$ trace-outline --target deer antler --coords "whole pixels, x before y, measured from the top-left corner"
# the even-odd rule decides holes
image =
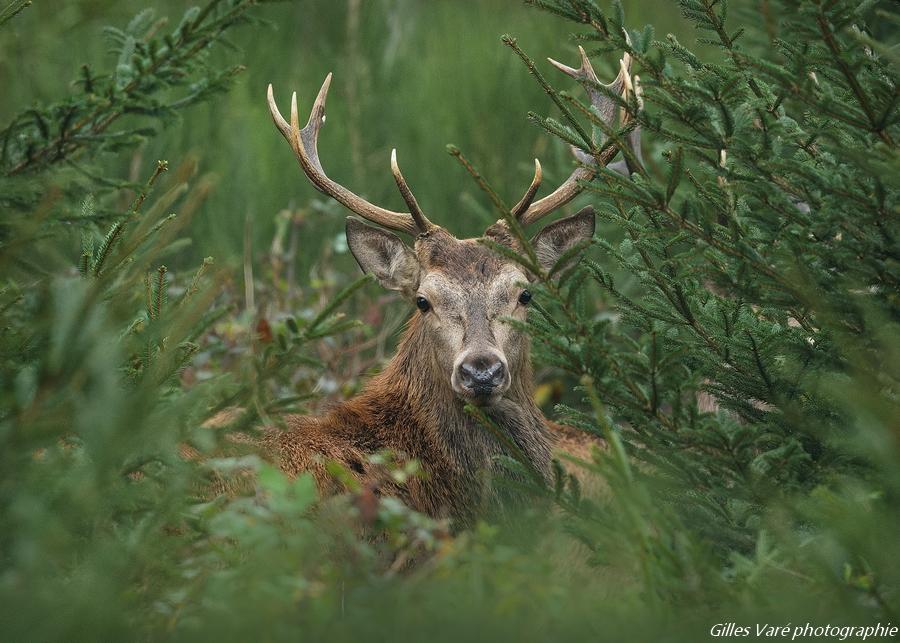
[[[307,124],[302,130],[299,126],[296,92],[292,94],[291,109],[291,123],[287,122],[281,114],[275,102],[272,84],[268,86],[267,96],[269,107],[274,123],[291,146],[304,172],[316,189],[334,199],[353,212],[372,222],[389,229],[400,231],[413,235],[427,232],[437,226],[429,221],[421,210],[400,171],[396,161],[396,150],[392,152],[391,163],[393,174],[403,197],[412,213],[395,212],[374,205],[331,179],[325,174],[318,156],[317,145],[318,134],[325,120],[325,104],[332,77],[330,72],[326,77],[313,104]]]
[[[535,157],[535,174],[532,182],[525,194],[522,198],[511,210],[512,215],[518,219],[527,211],[533,200],[540,186],[542,179],[542,169],[539,160]]]
[[[607,166],[619,149],[610,146],[597,158],[586,155],[576,148],[571,149],[577,160],[581,163],[559,187],[547,196],[533,203],[532,201],[541,181],[541,168],[537,160],[534,180],[523,198],[511,211],[523,226],[534,222],[566,204],[578,195],[584,189],[578,182],[592,180],[599,166]],[[631,56],[626,52],[620,62],[619,73],[613,82],[603,86],[607,92],[599,90],[600,82],[583,48],[579,46],[581,65],[578,69],[567,66],[552,59],[548,59],[550,63],[564,73],[578,80],[584,87],[593,106],[602,120],[612,127],[616,119],[618,105],[608,94],[619,95],[626,99],[630,92],[635,92],[639,110],[643,107],[638,78],[630,76]],[[626,142],[640,161],[640,131],[636,126],[626,137]],[[622,124],[626,125],[631,117],[623,109]],[[627,166],[619,167],[619,162],[609,167],[621,171]]]

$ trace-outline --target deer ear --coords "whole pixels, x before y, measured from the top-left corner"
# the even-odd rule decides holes
[[[540,264],[547,271],[551,270],[562,255],[577,245],[587,243],[593,236],[595,228],[595,217],[593,208],[589,206],[584,208],[574,215],[557,221],[544,227],[531,241]]]
[[[382,229],[369,226],[349,216],[346,223],[346,236],[350,250],[363,271],[374,275],[381,285],[387,289],[400,291],[411,297],[418,287],[420,268],[415,253],[399,237]]]

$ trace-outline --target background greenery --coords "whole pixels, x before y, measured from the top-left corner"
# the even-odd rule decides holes
[[[716,622],[861,626],[897,621],[900,442],[898,438],[898,161],[897,16],[887,3],[689,0],[604,6],[585,0],[533,0],[544,12],[509,2],[265,2],[213,0],[210,13],[193,12],[180,2],[103,2],[16,2],[16,18],[0,13],[2,151],[0,261],[0,628],[8,640],[327,639],[703,640]],[[283,106],[294,88],[307,107],[327,70],[336,73],[321,150],[328,172],[380,203],[400,208],[386,160],[392,146],[431,217],[460,234],[476,234],[498,215],[443,146],[455,142],[507,199],[522,193],[537,154],[550,184],[572,168],[563,139],[596,156],[604,139],[621,148],[625,132],[579,133],[593,114],[562,94],[558,109],[499,36],[510,32],[533,58],[576,59],[571,31],[590,48],[601,78],[611,77],[621,50],[630,48],[644,83],[646,110],[632,99],[620,105],[644,131],[644,161],[630,178],[602,171],[570,210],[589,202],[598,210],[599,234],[585,261],[557,276],[540,275],[527,330],[536,338],[540,399],[550,415],[605,439],[607,447],[537,489],[524,512],[457,533],[388,499],[374,505],[365,488],[320,501],[308,476],[289,481],[257,455],[243,437],[261,423],[352,394],[387,358],[409,308],[360,279],[341,242],[343,212],[309,188],[268,117],[262,94],[271,80]],[[97,108],[99,129],[72,132],[71,113]],[[540,62],[555,88],[578,89]],[[171,67],[147,67],[162,52],[176,57]],[[717,409],[697,404],[714,395]],[[398,480],[417,472],[396,467]]]
[[[535,155],[543,161],[547,184],[565,179],[572,167],[566,148],[526,121],[527,110],[548,108],[549,100],[499,39],[504,32],[518,36],[533,51],[572,63],[578,56],[574,45],[566,40],[566,27],[512,0],[473,2],[395,0],[345,1],[316,0],[268,7],[263,15],[272,27],[233,32],[228,38],[243,52],[218,51],[214,58],[242,63],[246,68],[233,90],[207,104],[192,107],[133,157],[124,156],[108,160],[108,171],[138,179],[147,175],[159,157],[176,164],[196,155],[202,172],[214,174],[217,185],[194,219],[193,260],[212,254],[221,259],[241,255],[244,217],[252,217],[256,251],[264,250],[271,239],[275,214],[283,208],[304,206],[320,196],[308,183],[269,119],[264,90],[270,81],[284,110],[294,89],[298,94],[301,112],[309,106],[327,72],[336,74],[329,100],[329,122],[321,137],[321,156],[330,175],[378,203],[399,210],[403,205],[389,172],[389,154],[394,146],[407,178],[431,217],[462,235],[478,235],[492,218],[487,201],[444,147],[450,142],[459,146],[509,200],[524,191],[531,179]],[[82,64],[105,65],[113,61],[102,33],[104,25],[122,25],[148,5],[136,0],[37,3],[13,22],[0,39],[0,121],[6,122],[26,103],[52,98],[69,89]],[[304,232],[300,260],[305,272],[318,258],[321,245],[332,241],[343,229],[343,212],[335,207],[332,216],[320,216]],[[637,25],[652,20],[681,36],[691,33],[674,5],[630,2],[627,10]],[[176,19],[187,3],[163,0],[152,7],[156,14]],[[600,74],[614,75],[617,58],[596,61]],[[340,262],[343,270],[352,267],[349,260]]]
[[[569,150],[526,119],[528,110],[557,110],[500,39],[506,32],[520,37],[532,51],[573,63],[578,57],[565,25],[513,0],[474,2],[390,0],[336,2],[316,0],[266,6],[261,27],[230,32],[226,38],[240,53],[225,48],[210,52],[212,65],[244,67],[231,91],[171,115],[156,135],[132,151],[95,159],[97,173],[143,182],[160,158],[197,176],[204,189],[185,231],[185,246],[166,259],[169,269],[189,269],[205,257],[214,256],[219,267],[227,267],[236,295],[244,293],[242,264],[247,246],[264,290],[278,214],[303,212],[293,262],[296,287],[342,286],[359,273],[343,239],[345,210],[311,188],[271,121],[265,101],[265,87],[272,82],[283,110],[288,108],[291,91],[297,91],[302,119],[327,72],[336,73],[328,104],[329,122],[320,138],[320,154],[329,175],[376,203],[398,210],[404,207],[389,171],[389,151],[396,146],[403,171],[430,217],[460,236],[477,236],[496,217],[489,202],[445,148],[455,143],[508,199],[518,198],[531,180],[534,156],[542,161],[546,185],[561,182],[573,168]],[[173,26],[189,3],[165,0],[150,7],[137,0],[119,2],[36,3],[21,14],[0,34],[0,80],[7,89],[0,97],[0,122],[6,122],[27,103],[49,100],[75,88],[82,64],[106,70],[117,60],[103,29],[109,25],[124,25],[142,11]],[[368,286],[367,299],[351,300],[348,311],[386,329],[373,351],[347,365],[339,351],[329,352],[325,363],[333,373],[321,378],[325,402],[358,388],[360,371],[383,361],[408,310],[376,286]],[[636,24],[652,19],[669,25],[675,35],[689,37],[693,29],[681,19],[677,6],[633,2],[627,7]],[[594,60],[602,77],[616,75],[618,56]],[[548,409],[568,389],[555,384],[544,388],[542,400]],[[571,214],[589,200],[582,196],[563,211]],[[298,312],[276,306],[269,313],[276,317]],[[622,233],[601,223],[601,233],[616,238]],[[80,201],[75,199],[64,216],[80,213]],[[68,249],[74,259],[79,247],[77,235]]]

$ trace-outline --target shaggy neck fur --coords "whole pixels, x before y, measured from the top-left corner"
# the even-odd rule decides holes
[[[464,402],[457,397],[450,386],[449,375],[440,365],[426,333],[425,323],[417,315],[411,321],[394,357],[382,373],[374,378],[367,389],[382,390],[388,386],[402,393],[405,402],[418,422],[428,441],[458,473],[472,475],[492,468],[492,457],[503,454],[513,456],[500,440],[464,410]],[[512,384],[506,395],[496,405],[482,409],[536,470],[545,477],[549,475],[550,450],[544,418],[532,399],[532,375],[527,346],[518,364],[512,366]]]

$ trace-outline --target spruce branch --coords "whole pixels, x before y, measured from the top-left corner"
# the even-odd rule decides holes
[[[154,320],[160,320],[162,315],[166,299],[167,292],[166,281],[167,267],[161,264],[157,270],[154,286],[150,318]]]
[[[100,276],[111,251],[113,247],[120,237],[124,229],[124,223],[120,221],[113,224],[104,239],[94,256],[91,269],[95,277]]]
[[[138,213],[147,197],[150,193],[159,176],[169,169],[168,161],[162,160],[158,160],[154,170],[143,188],[136,197],[129,209],[130,216],[132,216]]]
[[[511,48],[525,65],[528,70],[560,110],[563,116],[570,126],[579,136],[584,146],[588,148],[592,147],[592,141],[590,136],[584,129],[565,104],[560,98],[556,90],[552,88],[537,68],[534,62],[519,46],[516,39],[508,35],[504,35],[501,39],[504,44]]]
[[[7,176],[38,172],[90,149],[101,149],[116,139],[128,140],[149,135],[145,128],[133,128],[107,133],[113,124],[128,115],[140,115],[157,119],[169,118],[185,107],[206,99],[229,86],[241,67],[231,67],[218,74],[206,74],[206,52],[215,45],[224,43],[224,33],[247,20],[247,13],[258,4],[258,0],[212,0],[201,10],[189,10],[181,24],[172,32],[161,36],[155,35],[161,23],[149,23],[150,13],[139,14],[126,31],[115,29],[107,30],[121,56],[115,73],[94,75],[89,68],[82,68],[83,95],[73,95],[54,104],[26,111],[16,117],[0,134],[4,144],[0,172]],[[188,95],[165,104],[153,98],[168,89],[177,89],[188,83],[192,77],[197,79]]]
[[[12,0],[7,6],[0,10],[0,26],[6,23],[32,4],[32,0]]]
[[[534,274],[540,273],[541,269],[534,250],[529,242],[521,223],[484,177],[455,145],[447,145],[447,151],[455,157],[476,183],[487,195],[514,237],[525,252],[524,258],[516,252],[503,248],[487,239],[481,239],[482,243],[490,245],[498,252],[504,253],[518,263],[524,266]]]
[[[500,213],[504,213],[509,214],[510,209],[483,176],[462,153],[460,149],[454,145],[448,145],[446,149],[450,155],[457,159],[457,160],[473,179],[481,190],[488,196],[495,209]]]
[[[846,80],[868,120],[869,128],[875,133],[887,144],[893,147],[894,143],[888,132],[883,129],[883,123],[878,117],[872,106],[866,93],[860,84],[855,73],[849,68],[839,44],[826,17],[821,11],[817,14],[816,21],[825,43],[832,55],[834,61]]]

